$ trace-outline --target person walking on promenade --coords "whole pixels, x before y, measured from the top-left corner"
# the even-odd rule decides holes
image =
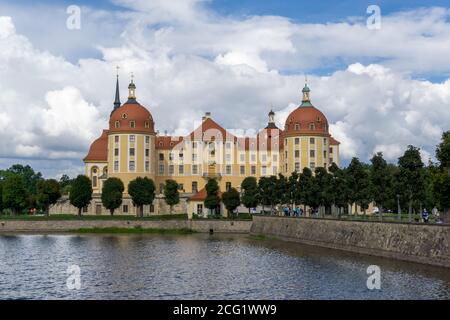
[[[429,219],[429,214],[426,208],[424,208],[422,214],[422,218],[424,223],[428,223]]]

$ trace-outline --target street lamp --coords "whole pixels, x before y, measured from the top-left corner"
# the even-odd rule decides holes
[[[401,195],[397,194],[397,198],[398,212],[398,216],[400,223],[401,221],[401,215],[400,200],[400,196]]]

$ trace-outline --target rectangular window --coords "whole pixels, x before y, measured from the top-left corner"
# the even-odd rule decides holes
[[[164,154],[163,153],[159,153],[159,160],[162,161],[164,160]]]
[[[192,193],[197,193],[198,191],[198,183],[197,181],[193,181],[192,184]]]
[[[300,156],[300,151],[299,150],[295,150],[295,158],[299,158]]]
[[[278,173],[278,171],[277,166],[273,166],[272,173],[273,175],[277,175]]]
[[[231,162],[231,154],[226,154],[226,162],[229,162],[227,163]]]
[[[326,145],[327,145],[327,138],[324,138],[323,140],[323,144]]]
[[[330,147],[329,149],[329,153],[332,154],[333,152],[333,148]]]
[[[119,161],[114,161],[114,171],[117,172],[119,171]]]
[[[129,171],[135,171],[135,161],[129,161]]]
[[[226,182],[226,191],[229,191],[230,190],[232,186],[231,182]]]
[[[183,160],[184,154],[183,153],[179,153],[179,159],[182,160]]]
[[[192,173],[193,175],[197,175],[198,173],[198,165],[192,165]]]
[[[246,166],[242,165],[240,167],[240,173],[241,175],[245,175],[245,167]]]
[[[226,173],[227,175],[231,175],[231,165],[226,165]]]
[[[193,153],[192,156],[192,161],[195,162],[197,161],[197,154]]]
[[[315,162],[311,162],[310,165],[310,169],[313,170],[315,169]]]
[[[174,159],[173,154],[173,153],[169,153],[169,161],[173,161],[173,157]]]
[[[315,150],[310,150],[310,157],[313,158],[315,157]]]
[[[149,161],[145,161],[145,171],[148,172],[149,170]]]
[[[180,175],[184,174],[184,165],[179,165],[179,173]]]
[[[285,173],[289,172],[288,171],[288,164],[285,164]]]
[[[148,144],[149,144],[150,140],[150,137],[149,136],[145,136],[145,143]]]
[[[251,175],[256,175],[256,166],[251,166]]]
[[[329,163],[332,164],[333,163],[333,159],[331,158],[329,158]]]
[[[160,183],[159,188],[159,192],[161,195],[164,191],[164,184],[162,183]]]
[[[149,157],[149,149],[145,149],[145,157]]]
[[[159,166],[159,173],[160,175],[164,175],[164,166],[165,165],[161,164]]]
[[[231,144],[232,143],[228,142],[226,144],[226,149],[231,149]]]
[[[135,135],[130,135],[129,138],[129,142],[135,142]]]
[[[299,138],[295,138],[295,145],[299,145],[300,143],[300,139]]]
[[[123,205],[123,213],[128,213],[128,205]]]
[[[149,209],[150,211],[150,213],[154,213],[155,209],[154,205],[152,204],[151,204]]]
[[[130,128],[135,128],[135,121],[130,121]]]
[[[97,176],[93,176],[92,185],[94,188],[97,187]]]
[[[240,160],[241,162],[245,162],[245,154],[243,153],[241,154],[240,155]]]
[[[174,173],[174,164],[173,166],[172,164],[168,166],[168,171],[169,175],[173,175]]]
[[[273,162],[277,162],[278,160],[278,155],[277,154],[273,154]]]
[[[117,148],[114,149],[114,154],[115,156],[119,156],[119,149]]]
[[[197,214],[199,215],[203,214],[203,204],[197,204]]]
[[[180,191],[184,191],[184,184],[180,184],[179,183],[178,188]]]
[[[251,154],[251,161],[254,162],[256,161],[256,155],[255,154]]]
[[[327,153],[325,149],[323,152],[323,157],[326,158],[327,157]]]
[[[301,163],[297,162],[295,164],[295,170],[296,172],[300,172],[300,164]]]
[[[268,155],[265,154],[261,155],[261,159],[262,163],[266,163],[267,161],[267,156]]]
[[[315,138],[310,138],[310,144],[315,144]]]
[[[267,169],[266,166],[262,166],[261,171],[261,173],[264,177],[267,173]]]
[[[115,143],[118,143],[119,141],[119,136],[115,136]]]
[[[135,156],[135,148],[130,148],[129,151],[129,155],[131,156]]]

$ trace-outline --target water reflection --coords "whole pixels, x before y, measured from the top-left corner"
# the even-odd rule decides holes
[[[92,235],[17,235],[0,236],[0,298],[5,299],[231,299],[450,299],[450,275],[446,269],[353,254],[273,240],[255,240],[243,235],[213,235],[199,234],[186,236],[125,235],[96,236]],[[382,291],[369,291],[366,286],[368,265],[380,265],[382,272]],[[74,264],[79,265],[81,269],[82,288],[78,291],[69,291],[66,287],[67,267]]]

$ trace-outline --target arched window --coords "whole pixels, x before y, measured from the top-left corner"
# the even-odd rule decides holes
[[[295,129],[296,131],[300,130],[300,124],[296,123],[295,125]]]
[[[145,121],[145,128],[149,128],[150,124],[149,126],[149,121]]]
[[[315,130],[315,124],[314,123],[310,123],[309,128],[311,130]]]
[[[135,121],[131,121],[129,122],[130,128],[135,128],[136,124],[135,125]]]
[[[120,128],[120,121],[115,121],[115,128]]]

